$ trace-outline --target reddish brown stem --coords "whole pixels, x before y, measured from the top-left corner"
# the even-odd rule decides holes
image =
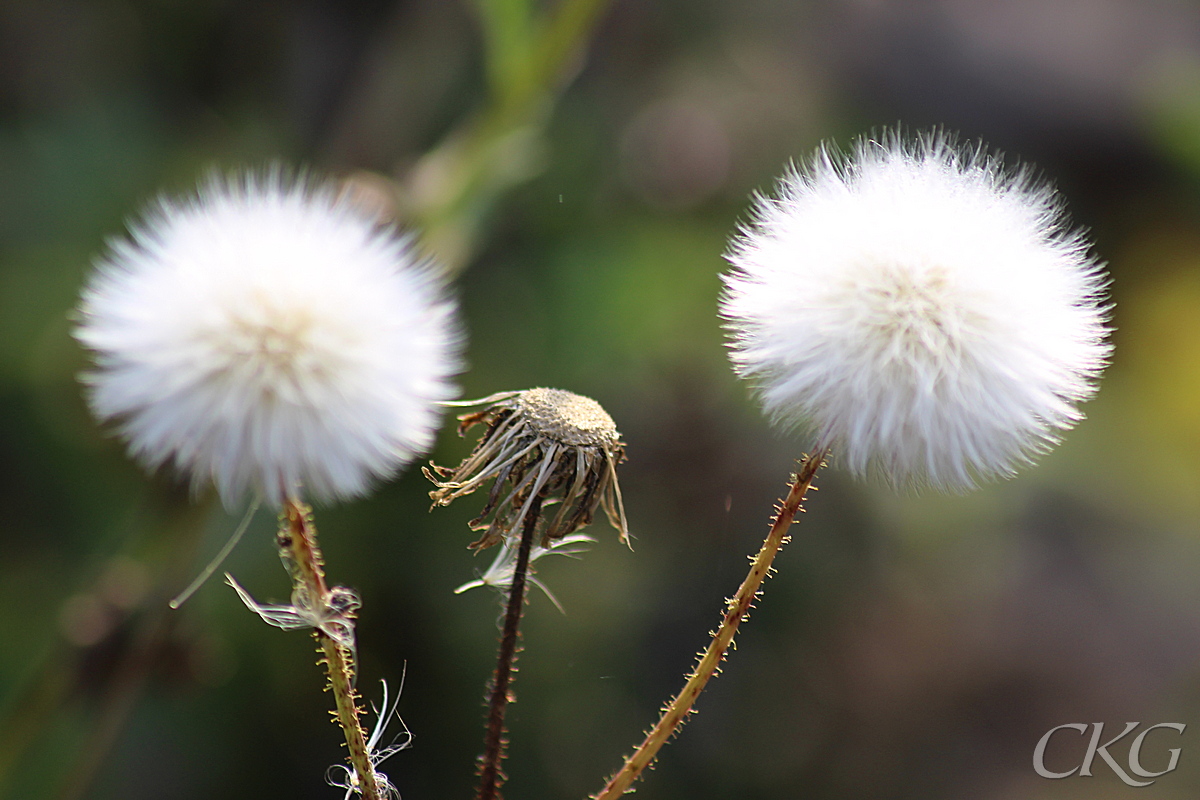
[[[504,722],[507,705],[510,701],[509,690],[519,645],[519,627],[523,612],[526,582],[531,550],[541,509],[542,499],[540,495],[535,495],[524,521],[506,609],[497,662],[490,693],[483,754],[479,762],[480,785],[477,795],[477,800],[501,800],[500,787],[506,777],[501,769],[506,747]]]

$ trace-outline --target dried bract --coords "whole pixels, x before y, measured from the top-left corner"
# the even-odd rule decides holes
[[[514,536],[504,541],[498,549],[491,565],[475,579],[461,585],[453,591],[456,595],[477,587],[489,586],[505,594],[509,592],[515,575],[518,558],[519,543]],[[595,539],[585,534],[575,533],[550,543],[550,547],[533,546],[529,554],[530,574],[528,578],[530,583],[540,589],[561,613],[565,613],[565,609],[548,587],[532,573],[532,567],[539,559],[549,555],[559,555],[575,558],[588,551],[584,544],[596,543]]]
[[[308,628],[320,631],[353,654],[356,654],[355,615],[362,603],[353,590],[345,587],[333,587],[323,601],[314,603],[300,586],[294,589],[292,595],[292,604],[260,604],[226,572],[226,583],[233,588],[246,607],[255,613],[268,624],[284,630],[294,630]]]
[[[396,753],[411,746],[412,735],[397,712],[400,693],[389,703],[389,693],[386,681],[381,681],[383,697],[381,707],[371,706],[377,716],[376,724],[366,743],[368,758],[376,784],[382,797],[392,800],[400,800],[399,792],[386,775],[377,769],[380,764]],[[329,768],[326,777],[328,784],[346,790],[342,800],[349,800],[356,795],[363,795],[362,781],[356,769],[352,766],[337,764]],[[393,717],[399,721],[402,730],[388,745],[380,745],[388,724]]]

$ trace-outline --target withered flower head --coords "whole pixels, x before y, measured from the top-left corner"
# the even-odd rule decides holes
[[[470,528],[484,533],[471,547],[479,550],[499,543],[522,525],[535,497],[541,496],[543,507],[558,502],[560,507],[541,531],[543,548],[591,523],[596,507],[601,506],[623,542],[628,543],[628,529],[615,468],[624,458],[624,445],[612,419],[596,401],[561,389],[535,388],[524,391],[500,393],[462,405],[485,405],[482,410],[460,416],[459,435],[481,422],[488,427],[474,449],[455,469],[434,465],[422,471],[438,488],[429,493],[436,506],[443,506],[493,480],[487,503]]]

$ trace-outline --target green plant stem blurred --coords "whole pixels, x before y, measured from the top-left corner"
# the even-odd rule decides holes
[[[457,274],[468,264],[483,218],[502,193],[537,173],[543,131],[558,91],[568,83],[582,61],[582,51],[590,33],[609,0],[563,0],[553,11],[535,15],[530,0],[477,0],[485,40],[488,93],[488,105],[417,162],[406,181],[404,196],[424,232],[426,246],[446,264],[451,274]]]

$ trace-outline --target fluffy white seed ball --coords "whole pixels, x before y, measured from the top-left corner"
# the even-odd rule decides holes
[[[299,494],[324,499],[355,497],[430,447],[441,414],[435,403],[455,394],[449,379],[459,368],[460,336],[434,267],[414,256],[411,242],[379,227],[328,187],[282,177],[276,172],[263,176],[248,175],[210,179],[193,198],[158,201],[130,228],[130,238],[112,241],[84,292],[75,337],[94,353],[96,368],[84,376],[92,411],[103,420],[115,420],[134,457],[152,470],[170,462],[197,485],[213,482],[227,506],[253,491],[275,506]]]
[[[963,151],[936,134],[905,144],[898,135],[858,142],[849,158],[821,149],[809,163],[784,175],[775,198],[758,198],[753,221],[731,243],[721,309],[730,331],[734,370],[757,383],[766,410],[776,421],[802,426],[856,473],[878,473],[894,485],[966,490],[980,479],[1005,476],[1057,442],[1059,434],[1082,418],[1075,405],[1091,396],[1109,354],[1103,292],[1105,277],[1079,232],[1067,227],[1056,194],[979,150]]]

